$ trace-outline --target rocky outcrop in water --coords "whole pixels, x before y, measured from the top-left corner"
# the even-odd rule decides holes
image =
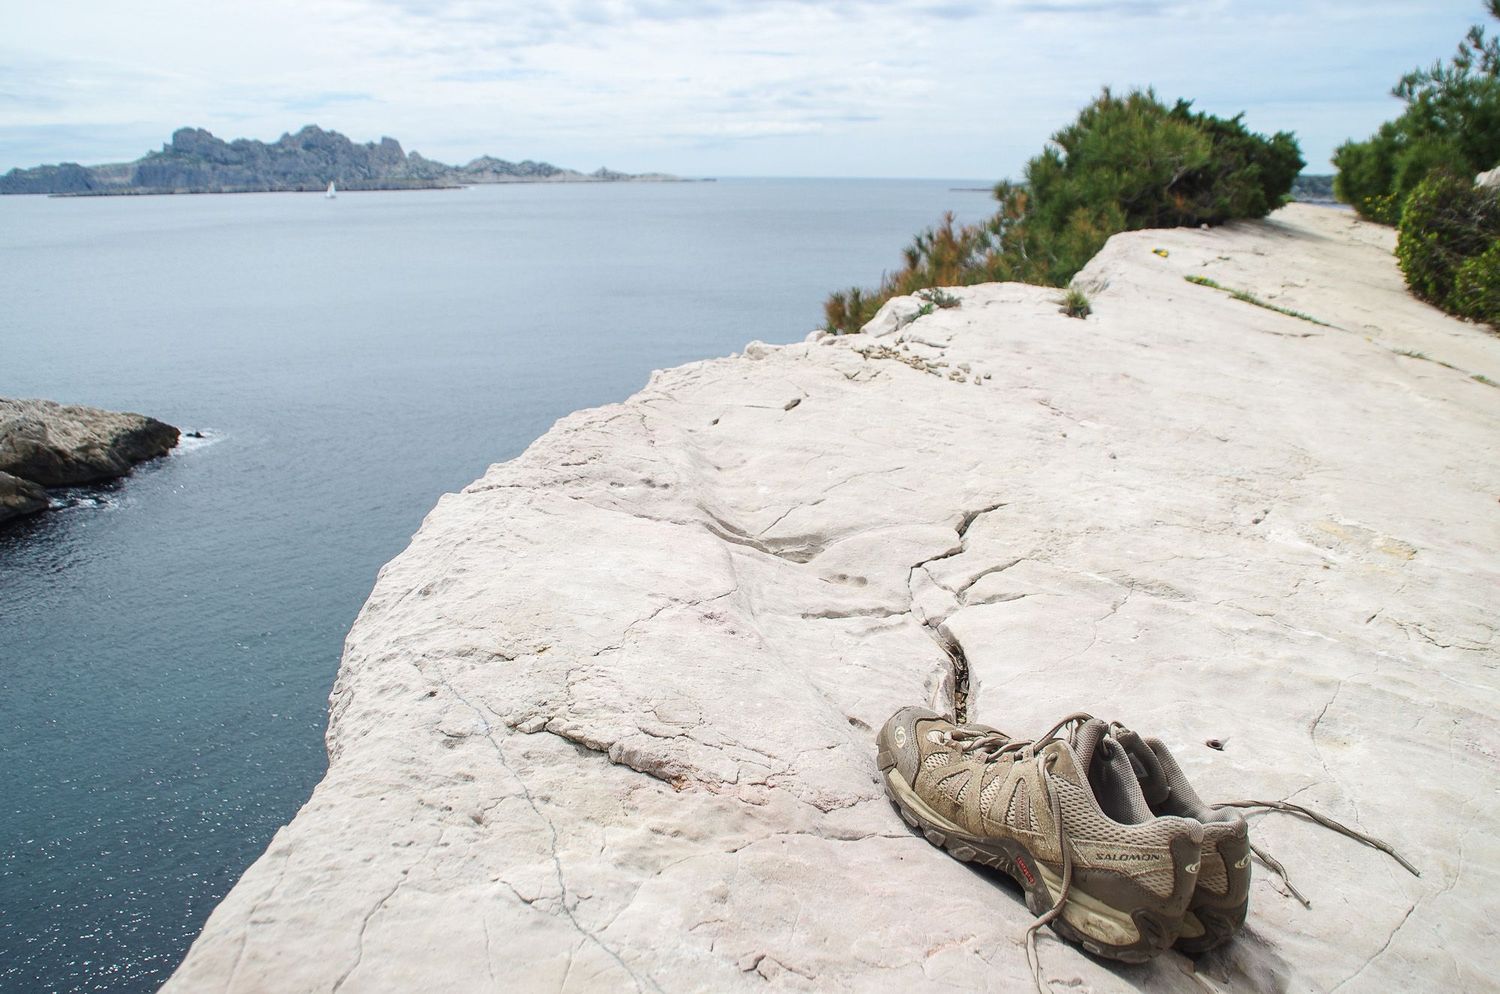
[[[633,175],[601,169],[591,175],[528,159],[518,164],[486,155],[462,166],[450,166],[405,151],[397,140],[385,136],[378,142],[358,144],[339,133],[310,125],[271,144],[245,138],[227,142],[200,128],[179,128],[164,147],[130,164],[87,167],[72,163],[13,170],[0,177],[0,194],[30,194],[87,195],[144,193],[310,191],[324,189],[331,180],[344,190],[448,187],[466,184],[513,182],[593,182],[676,179],[662,174]]]
[[[1499,339],[1411,298],[1390,254],[1395,233],[1346,212],[1294,205],[1262,222],[1117,235],[1078,279],[1094,303],[1087,321],[1061,315],[1057,290],[1009,284],[957,288],[952,309],[903,300],[873,333],[774,347],[661,372],[628,402],[569,415],[519,457],[439,502],[405,551],[385,567],[350,634],[330,704],[327,777],[215,911],[165,992],[439,992],[1032,991],[1021,935],[1032,917],[1008,879],[956,862],[907,829],[882,795],[872,733],[899,706],[926,702],[1027,735],[1080,708],[1162,734],[1207,799],[1293,799],[1387,839],[1423,871],[1419,879],[1351,840],[1282,813],[1252,817],[1253,839],[1286,865],[1310,910],[1257,865],[1247,930],[1227,948],[1194,963],[1173,952],[1139,967],[1102,962],[1047,936],[1041,966],[1060,992],[1487,991],[1500,971],[1491,908],[1500,873],[1500,516]],[[1322,324],[1185,281],[1203,275]]]
[[[40,488],[79,485],[111,479],[127,474],[138,463],[167,453],[178,443],[179,429],[144,415],[109,411],[80,405],[64,405],[45,400],[15,400],[0,398],[0,476],[16,480],[0,479],[0,519],[45,508],[45,494],[37,505]]]
[[[0,472],[0,521],[45,510],[49,503],[44,487],[5,472]]]

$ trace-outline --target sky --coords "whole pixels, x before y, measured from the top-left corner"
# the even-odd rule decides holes
[[[484,153],[590,170],[598,167],[699,176],[1011,177],[1103,87],[1153,86],[1162,98],[1191,98],[1198,109],[1226,115],[1242,112],[1255,131],[1294,130],[1313,173],[1332,171],[1327,159],[1342,140],[1364,137],[1401,108],[1388,91],[1404,71],[1450,55],[1467,27],[1484,19],[1480,0],[755,0],[568,0],[519,4],[508,0],[54,0],[0,0],[0,170],[57,161],[125,162],[163,144],[178,126],[204,127],[221,137],[271,140],[311,122],[366,142],[388,135],[431,158],[461,163]]]

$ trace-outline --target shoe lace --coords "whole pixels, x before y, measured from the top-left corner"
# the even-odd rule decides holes
[[[1388,843],[1380,839],[1350,827],[1332,818],[1302,806],[1284,801],[1236,800],[1221,803],[1215,806],[1248,809],[1266,809],[1297,815],[1389,855],[1413,876],[1421,877],[1420,871]],[[1280,877],[1288,892],[1306,908],[1311,909],[1311,903],[1293,884],[1283,864],[1268,852],[1252,843],[1249,848],[1261,861]]]
[[[1414,876],[1421,877],[1420,871],[1385,841],[1352,828],[1330,817],[1302,806],[1284,801],[1237,800],[1217,803],[1211,807],[1230,807],[1244,809],[1266,809],[1297,815],[1389,855]],[[1252,843],[1248,847],[1266,866],[1278,875],[1289,894],[1306,908],[1311,910],[1311,902],[1294,886],[1284,865],[1266,850]],[[1110,722],[1110,733],[1117,736],[1127,728],[1117,722]]]
[[[998,731],[984,731],[970,726],[958,726],[948,730],[947,735],[964,753],[971,754],[982,762],[993,762],[1003,758],[1018,758],[1023,755],[1033,754],[1039,749],[1057,738],[1060,731],[1068,725],[1088,721],[1092,716],[1083,712],[1075,712],[1060,720],[1041,736],[1035,739],[1014,739]]]
[[[1025,939],[1027,960],[1038,994],[1051,994],[1052,989],[1043,977],[1037,946],[1038,933],[1062,913],[1071,891],[1074,861],[1071,844],[1063,823],[1060,799],[1057,792],[1051,789],[1049,782],[1051,767],[1056,759],[1056,752],[1036,757],[1040,784],[1049,804],[1053,822],[1056,827],[1059,848],[1061,852],[1063,873],[1059,893],[1053,905],[1048,911],[1034,919],[1025,931]]]
[[[1072,847],[1063,822],[1060,796],[1051,787],[1051,769],[1057,758],[1057,753],[1038,754],[1039,750],[1058,739],[1058,733],[1071,724],[1088,721],[1092,716],[1083,712],[1075,712],[1060,720],[1038,739],[1017,741],[997,732],[985,732],[960,726],[949,731],[949,736],[964,753],[973,755],[982,762],[1015,761],[1034,761],[1038,771],[1038,783],[1047,801],[1056,830],[1063,871],[1059,892],[1051,908],[1033,920],[1025,931],[1025,947],[1029,965],[1038,994],[1051,994],[1052,989],[1043,977],[1037,946],[1038,933],[1063,912],[1071,890],[1074,862]]]

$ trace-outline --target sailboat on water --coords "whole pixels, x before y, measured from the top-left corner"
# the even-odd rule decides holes
[[[325,195],[325,199],[334,199],[336,196],[336,190],[334,181],[331,180],[327,188]]]

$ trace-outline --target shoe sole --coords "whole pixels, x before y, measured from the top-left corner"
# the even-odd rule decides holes
[[[1198,956],[1224,945],[1241,929],[1247,919],[1250,878],[1248,863],[1250,852],[1248,838],[1244,836],[1219,843],[1215,852],[1227,867],[1244,866],[1243,870],[1229,869],[1229,891],[1224,894],[1216,894],[1201,886],[1195,890],[1185,917],[1183,932],[1173,947],[1188,956]]]
[[[928,842],[963,862],[975,862],[1004,872],[1020,885],[1026,896],[1026,905],[1033,915],[1040,916],[1052,908],[1061,889],[1061,875],[1033,858],[1021,843],[1003,839],[979,840],[937,813],[921,800],[892,764],[883,777],[888,796],[904,821],[921,832]],[[1173,944],[1181,921],[1170,921],[1146,908],[1127,913],[1092,896],[1079,882],[1077,868],[1065,909],[1050,925],[1059,935],[1098,956],[1135,964],[1145,962]]]
[[[1235,908],[1226,910],[1207,907],[1189,908],[1188,917],[1197,920],[1196,935],[1182,935],[1173,947],[1186,955],[1196,957],[1224,945],[1231,940],[1244,924],[1248,910],[1248,900]]]

